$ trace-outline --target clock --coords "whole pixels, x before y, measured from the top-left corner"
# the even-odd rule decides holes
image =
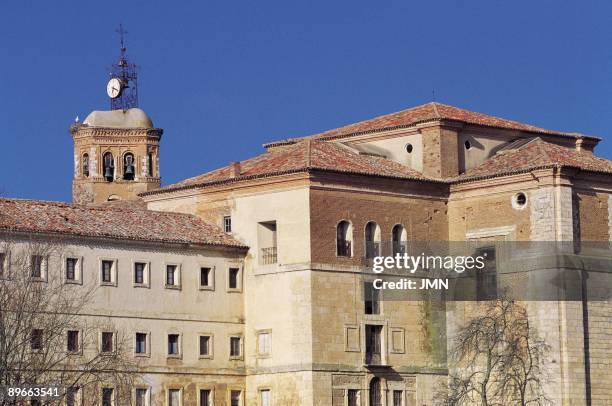
[[[123,85],[122,87],[122,82],[117,78],[111,78],[108,83],[107,86],[107,93],[109,97],[113,99],[119,97],[122,91]]]

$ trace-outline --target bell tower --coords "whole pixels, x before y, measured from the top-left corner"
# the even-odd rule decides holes
[[[155,127],[145,112],[138,107],[137,69],[136,65],[128,61],[124,41],[125,32],[120,24],[119,30],[121,46],[119,61],[111,67],[109,80],[107,84],[107,94],[110,100],[110,111],[92,111],[82,123],[76,121],[70,129],[74,144],[73,202],[80,204],[96,204],[108,201],[138,199],[138,193],[160,188],[159,159],[159,144],[163,130]]]

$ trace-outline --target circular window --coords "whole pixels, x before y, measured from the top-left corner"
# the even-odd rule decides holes
[[[525,207],[527,203],[527,197],[525,193],[521,192],[519,192],[513,196],[512,202],[512,206],[516,209],[521,209]]]
[[[466,150],[469,150],[471,148],[471,144],[469,140],[466,140],[464,144]]]
[[[405,148],[408,154],[412,153],[413,149],[413,145],[409,143],[407,144],[406,144]]]

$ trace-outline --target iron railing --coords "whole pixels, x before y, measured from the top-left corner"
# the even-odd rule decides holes
[[[261,264],[264,265],[273,264],[277,263],[277,248],[275,245],[274,247],[270,247],[264,248],[261,249]]]

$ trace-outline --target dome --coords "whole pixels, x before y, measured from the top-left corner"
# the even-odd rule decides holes
[[[138,108],[131,108],[127,110],[95,111],[91,112],[83,122],[83,124],[94,127],[117,128],[153,128],[153,124],[152,121],[144,111]]]

